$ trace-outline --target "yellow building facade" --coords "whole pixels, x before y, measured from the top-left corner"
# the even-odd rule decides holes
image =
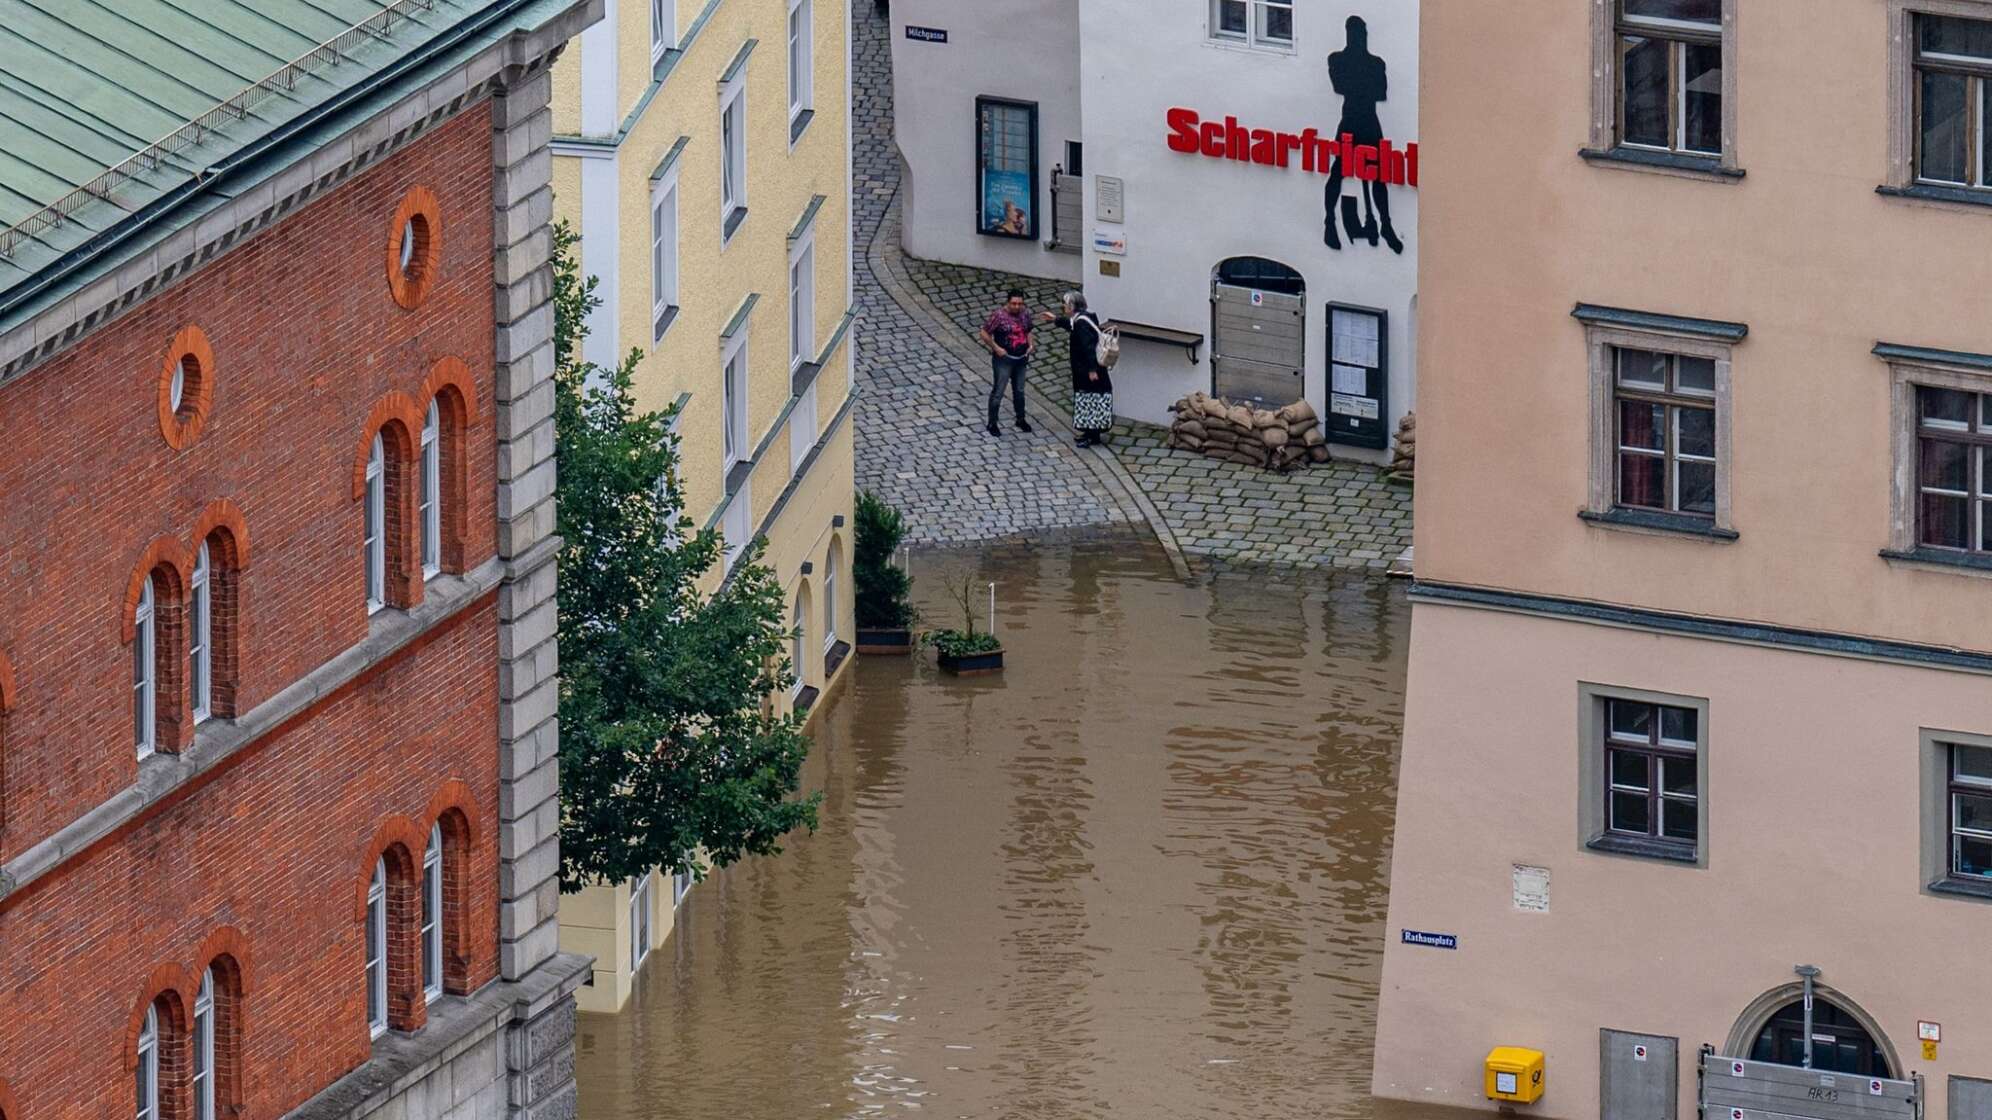
[[[592,315],[585,356],[605,368],[640,349],[634,383],[640,408],[676,406],[687,512],[726,537],[728,570],[749,541],[767,539],[765,558],[789,594],[797,686],[772,702],[787,709],[811,705],[846,669],[853,630],[850,536],[853,495],[849,37],[847,0],[607,0],[605,17],[573,43],[555,67],[552,155],[556,215],[580,233],[581,271],[597,278],[602,305]],[[587,889],[561,902],[562,948],[595,957],[594,981],[579,992],[581,1010],[613,1012],[624,1006],[645,959],[670,936],[677,907],[691,889],[688,879],[655,873],[645,880]]]

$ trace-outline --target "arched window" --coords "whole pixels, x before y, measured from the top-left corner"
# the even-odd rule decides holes
[[[436,400],[430,400],[420,438],[420,469],[419,508],[422,539],[421,556],[424,577],[434,576],[442,569],[442,490],[439,409]]]
[[[823,587],[824,605],[823,610],[824,626],[823,650],[828,651],[838,642],[837,627],[838,604],[837,593],[839,562],[837,541],[833,540],[826,557]]]
[[[791,666],[794,678],[790,690],[791,699],[800,696],[805,684],[804,658],[807,615],[807,592],[799,590],[792,617],[793,633],[791,643]]]
[[[193,1043],[191,1087],[195,1120],[214,1120],[216,1114],[215,1033],[215,1007],[213,971],[210,967],[204,971],[194,1007],[192,1039]]]
[[[135,1071],[135,1120],[159,1120],[159,1032],[156,1006],[148,1006],[139,1038]]]
[[[367,991],[368,1022],[371,1035],[376,1038],[387,1030],[387,874],[385,857],[377,860],[367,898],[365,932],[365,980]]]
[[[443,838],[440,823],[432,827],[423,860],[422,881],[421,942],[423,987],[425,999],[433,999],[442,993],[444,982],[443,951],[444,940],[443,871]]]
[[[204,540],[197,548],[190,586],[189,599],[188,631],[190,639],[188,669],[192,715],[196,724],[210,716],[212,704],[212,601],[210,590],[210,549]]]
[[[156,631],[154,582],[148,577],[142,581],[139,601],[136,609],[134,637],[132,644],[132,697],[136,756],[142,760],[153,752],[157,744],[156,713],[157,687],[155,657]]]
[[[384,454],[383,438],[377,432],[373,438],[365,473],[365,526],[364,553],[366,598],[369,614],[385,607],[387,548]]]

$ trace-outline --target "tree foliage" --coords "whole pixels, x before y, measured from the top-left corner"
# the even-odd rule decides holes
[[[775,716],[767,698],[792,682],[784,591],[761,559],[764,543],[756,540],[738,560],[731,578],[709,595],[699,585],[725,558],[719,533],[697,529],[685,512],[672,410],[639,411],[631,380],[640,352],[634,350],[613,370],[600,369],[581,357],[587,312],[599,303],[594,278],[581,279],[573,247],[578,239],[563,222],[554,232],[556,444],[558,478],[560,707],[562,889],[627,879],[656,867],[695,871],[694,852],[721,867],[748,855],[778,853],[783,836],[797,827],[815,828],[818,796],[797,797],[800,770],[809,746],[797,716]]]

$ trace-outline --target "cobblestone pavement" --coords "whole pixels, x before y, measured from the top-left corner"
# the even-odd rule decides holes
[[[892,136],[890,62],[886,20],[865,0],[853,3],[855,50],[853,209],[860,258],[856,263],[860,325],[855,364],[862,395],[855,409],[858,486],[875,491],[906,514],[910,543],[961,544],[1008,537],[1123,527],[1141,520],[1139,508],[1072,447],[1068,428],[1057,415],[1033,414],[1034,432],[1017,431],[1009,402],[1003,404],[1001,438],[983,432],[988,384],[987,362],[965,368],[962,357],[942,343],[883,286],[866,253],[867,248],[899,258],[896,210],[891,205],[900,174]]]
[[[916,543],[965,543],[1005,536],[1135,523],[1145,517],[1167,550],[1207,568],[1244,565],[1383,570],[1411,545],[1411,491],[1365,463],[1333,462],[1283,476],[1166,447],[1165,429],[1122,420],[1111,439],[1112,451],[1076,452],[1069,443],[1070,387],[1061,332],[1047,331],[1028,374],[1034,398],[1058,413],[1032,414],[1039,431],[1025,438],[1011,431],[1007,404],[1001,441],[980,433],[989,375],[972,335],[1008,288],[1023,290],[1033,308],[1055,308],[1064,283],[906,257],[901,251],[895,195],[900,171],[893,141],[888,25],[870,3],[854,3],[856,137],[854,179],[861,319],[858,356],[865,395],[857,408],[858,479],[906,511]]]

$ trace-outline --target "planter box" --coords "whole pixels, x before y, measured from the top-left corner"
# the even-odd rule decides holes
[[[956,657],[942,653],[938,655],[939,666],[945,671],[961,676],[992,674],[1002,671],[1004,650],[1000,649]]]
[[[907,629],[876,629],[858,628],[856,646],[858,653],[866,655],[910,655],[915,647],[911,631]]]

